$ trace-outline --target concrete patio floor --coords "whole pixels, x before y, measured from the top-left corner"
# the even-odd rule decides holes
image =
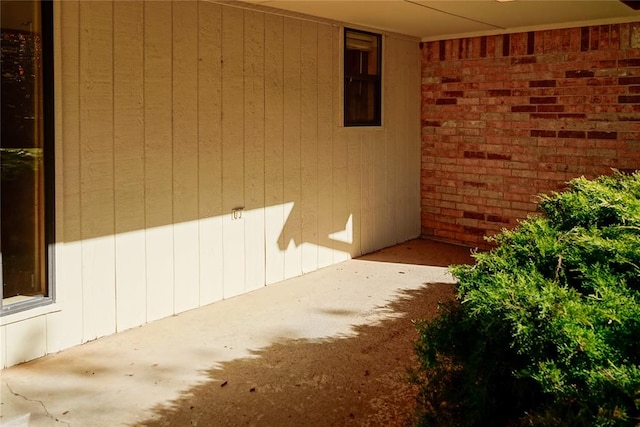
[[[264,350],[285,342],[325,343],[332,340],[359,339],[364,327],[382,325],[389,320],[402,319],[404,330],[413,327],[398,301],[437,291],[438,284],[450,284],[454,282],[447,270],[449,264],[471,262],[469,248],[422,240],[414,240],[246,294],[129,330],[1,371],[1,390],[0,426],[110,426],[149,425],[154,420],[160,425],[178,425],[176,421],[162,421],[171,415],[179,415],[179,406],[201,393],[199,404],[213,405],[211,392],[203,389],[206,384],[214,384],[216,391],[227,385],[224,370],[236,363],[268,358]],[[261,425],[280,424],[277,413],[258,422],[248,411],[238,424]],[[199,425],[235,424],[231,421],[203,422],[208,415],[202,415]],[[329,425],[329,418],[317,418],[304,424]],[[320,346],[311,350],[320,358],[331,358]],[[252,392],[257,390],[244,378],[241,386]],[[434,311],[437,301],[430,301],[430,310]],[[291,425],[300,424],[303,420],[290,420]],[[229,380],[229,391],[237,384]],[[451,295],[450,285],[444,295]]]

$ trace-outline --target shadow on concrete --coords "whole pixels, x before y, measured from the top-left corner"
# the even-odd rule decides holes
[[[447,267],[452,264],[465,264],[474,262],[471,256],[473,249],[466,246],[461,246],[424,239],[415,239],[403,244],[383,249],[363,256],[358,258],[359,260],[407,264],[424,265],[442,267]]]
[[[418,289],[399,291],[396,298],[387,305],[389,316],[375,324],[353,326],[354,336],[318,340],[306,339],[283,340],[251,353],[250,357],[232,360],[208,371],[205,382],[183,391],[178,399],[153,409],[154,416],[137,426],[195,426],[242,425],[291,426],[384,425],[391,426],[412,425],[416,391],[409,383],[407,369],[416,365],[412,346],[417,336],[412,320],[433,318],[437,314],[439,302],[453,299],[454,285],[431,283]]]

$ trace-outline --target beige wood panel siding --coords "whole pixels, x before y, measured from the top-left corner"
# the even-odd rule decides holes
[[[6,341],[6,359],[4,360],[5,366],[9,366],[24,362],[41,356],[46,353],[46,318],[43,316],[28,319],[18,322],[9,324],[3,327],[2,335]]]
[[[376,226],[375,221],[377,216],[375,211],[376,193],[377,189],[374,170],[375,166],[375,155],[379,147],[376,143],[375,134],[369,133],[362,136],[361,145],[361,172],[360,176],[361,194],[361,219],[360,223],[361,239],[361,249],[362,253],[368,253],[375,249],[375,242]]]
[[[300,76],[301,90],[301,138],[300,157],[301,179],[300,196],[301,218],[301,253],[302,261],[301,265],[303,274],[318,269],[318,128],[318,78],[317,74],[318,60],[318,44],[317,23],[304,21],[301,24],[300,62],[301,72]]]
[[[341,32],[339,28],[332,27],[331,48],[333,65],[332,70],[332,81],[333,85],[332,96],[332,104],[334,114],[332,120],[333,124],[332,177],[333,187],[332,185],[333,230],[332,237],[334,249],[334,263],[345,261],[351,257],[351,251],[354,244],[353,235],[353,222],[354,212],[350,212],[348,204],[349,194],[347,185],[348,173],[348,154],[347,133],[345,129],[339,126],[342,122],[341,113],[343,109],[342,87],[343,83],[342,70],[342,53]],[[359,132],[351,128],[349,132]]]
[[[247,10],[244,15],[244,153],[245,212],[243,214],[245,229],[245,291],[253,290],[265,285],[265,208],[265,138],[265,58],[264,35],[265,29],[264,14]]]
[[[79,2],[75,1],[54,3],[54,16],[59,17],[55,22],[58,26],[60,44],[55,47],[60,62],[56,64],[56,70],[62,78],[56,82],[57,96],[57,109],[56,143],[57,153],[60,157],[56,158],[57,172],[62,168],[62,177],[56,173],[56,193],[58,200],[56,204],[56,214],[62,221],[62,228],[56,231],[58,243],[56,247],[56,283],[65,285],[56,285],[56,301],[66,309],[47,316],[47,352],[55,352],[82,342],[83,316],[82,245],[80,233],[81,229],[80,180],[80,111],[79,22]],[[74,46],[74,49],[59,49],[60,45]]]
[[[81,210],[83,304],[83,339],[87,340],[113,333],[116,327],[115,310],[114,168],[113,119],[113,3],[105,1],[80,2],[80,75],[82,80],[80,86],[80,148]]]
[[[174,2],[172,17],[172,68],[172,118],[173,200],[174,266],[174,314],[199,306],[199,249],[197,243],[199,237],[198,218],[198,106],[198,80],[197,76],[198,64],[198,2]]]
[[[284,156],[284,136],[283,132],[284,112],[283,88],[284,84],[283,66],[284,54],[284,22],[282,17],[269,14],[265,16],[265,104],[269,106],[265,110],[265,167],[264,171],[265,191],[265,262],[266,284],[272,284],[284,279],[284,251],[285,243],[283,231],[285,221],[284,178],[283,160]]]
[[[385,178],[386,182],[385,215],[385,224],[389,225],[384,229],[385,241],[389,244],[393,244],[402,240],[399,233],[400,228],[399,215],[402,207],[399,203],[399,192],[396,185],[400,181],[400,177],[403,173],[399,159],[402,151],[397,142],[400,136],[397,123],[401,120],[403,113],[400,109],[400,104],[398,100],[398,90],[394,83],[400,79],[397,51],[400,41],[390,38],[386,38],[384,43],[385,55],[383,82],[383,94],[385,101],[384,119],[389,125],[385,127],[385,153],[386,161]]]
[[[144,168],[144,135],[143,118],[144,114],[143,21],[144,10],[142,1],[114,2],[113,34],[114,124],[114,185],[115,213],[116,321],[117,329],[121,330],[140,325],[146,321],[146,264],[145,241]]]
[[[144,19],[144,92],[145,114],[144,118],[145,140],[145,220],[146,254],[147,322],[173,314],[174,304],[173,221],[173,197],[172,98],[172,2],[145,2]]]
[[[57,105],[58,240],[56,250],[56,307],[31,321],[2,322],[2,365],[8,365],[270,284],[417,236],[419,225],[419,43],[389,36],[384,39],[383,127],[347,128],[342,127],[342,34],[340,26],[207,1],[57,2]],[[243,209],[234,219],[232,209]]]
[[[420,179],[414,179],[421,175],[421,156],[414,154],[421,151],[421,114],[419,109],[413,106],[420,105],[422,97],[421,90],[416,89],[421,87],[421,75],[420,71],[421,63],[420,51],[416,49],[416,43],[403,40],[405,56],[402,62],[407,74],[406,89],[408,96],[405,104],[402,109],[407,112],[407,123],[408,133],[406,141],[408,145],[408,156],[410,160],[409,174],[406,179],[409,187],[409,218],[407,222],[407,232],[404,236],[408,239],[421,235],[421,188]]]
[[[221,64],[222,31],[221,26],[221,6],[207,2],[200,2],[198,6],[199,31],[198,48],[199,53],[198,72],[198,131],[199,213],[200,303],[202,305],[223,299],[223,292],[222,183],[222,136],[221,118],[222,114],[221,95],[222,91]]]
[[[332,198],[333,188],[333,121],[334,117],[333,78],[333,69],[336,63],[333,59],[333,49],[332,27],[325,24],[317,24],[317,58],[316,62],[317,70],[317,204],[316,208],[317,218],[318,267],[321,268],[333,264],[333,258],[334,246],[330,235],[334,232],[333,225],[333,202]]]
[[[7,363],[6,353],[7,349],[6,332],[6,326],[1,326],[0,329],[0,368],[4,368],[5,366],[9,366],[11,365]],[[39,356],[35,356],[37,357],[41,356],[40,354]]]
[[[245,292],[245,250],[243,242],[245,241],[245,220],[241,216],[232,217],[231,210],[245,208],[244,155],[245,146],[244,139],[244,23],[243,10],[231,7],[223,7],[222,12],[222,107],[223,111],[222,126],[223,209],[224,279],[224,298],[231,297]]]
[[[353,132],[351,128],[346,131],[347,165],[347,210],[352,218],[352,234],[351,239],[352,243],[349,251],[352,258],[362,255],[361,245],[362,227],[363,218],[362,211],[362,170],[363,166],[362,141],[365,135],[359,132]],[[365,186],[369,188],[371,182],[365,182]]]
[[[283,116],[284,136],[284,150],[283,154],[284,170],[284,197],[285,203],[292,203],[290,212],[285,212],[285,224],[282,232],[284,236],[285,254],[284,273],[286,278],[294,277],[302,274],[302,258],[301,254],[302,234],[301,222],[302,218],[301,207],[301,155],[300,150],[301,140],[301,21],[285,17],[284,22],[284,112]]]
[[[416,225],[420,220],[420,184],[411,178],[420,175],[420,157],[415,154],[420,148],[420,120],[419,111],[410,107],[420,103],[420,90],[416,89],[420,86],[420,76],[416,71],[420,66],[420,54],[414,43],[403,40],[398,40],[399,44],[398,51],[398,60],[396,64],[402,72],[400,77],[400,81],[408,82],[401,87],[401,104],[398,109],[405,112],[405,117],[399,121],[402,131],[398,139],[405,141],[404,156],[404,176],[400,179],[407,184],[403,188],[404,204],[402,225],[403,229],[401,235],[402,240],[407,240],[419,234],[420,230]]]

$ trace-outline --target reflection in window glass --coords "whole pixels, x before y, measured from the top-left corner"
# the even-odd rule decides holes
[[[0,244],[3,306],[34,296],[47,296],[45,264],[44,152],[43,103],[42,21],[40,1],[10,1],[2,0],[1,4],[1,88],[0,155],[0,197],[1,201],[0,222],[1,239]]]
[[[379,126],[381,122],[381,77],[380,73],[381,55],[381,35],[345,29],[344,54],[344,74],[345,78],[344,91],[344,100],[345,126]]]

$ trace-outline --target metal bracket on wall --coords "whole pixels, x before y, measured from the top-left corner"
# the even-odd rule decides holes
[[[242,218],[242,213],[244,209],[244,207],[236,207],[238,208],[233,208],[231,214],[232,212],[232,218],[233,220],[237,220]]]

